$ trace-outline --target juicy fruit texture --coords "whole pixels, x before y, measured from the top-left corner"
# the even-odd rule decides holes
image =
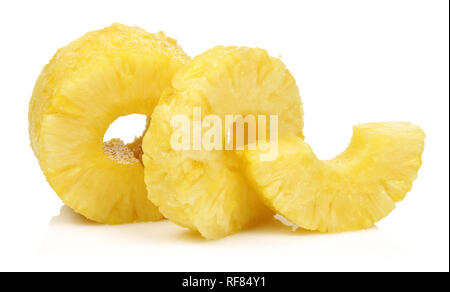
[[[128,145],[117,139],[103,143],[103,137],[110,124],[119,117],[135,113],[150,116],[162,92],[169,84],[176,71],[190,61],[189,57],[185,54],[175,41],[162,33],[151,34],[139,28],[115,24],[102,30],[91,32],[58,51],[49,64],[45,66],[35,86],[29,109],[29,129],[32,148],[48,181],[64,203],[79,213],[92,220],[103,223],[116,224],[160,219],[162,216],[157,209],[147,198],[147,193],[144,181],[144,172],[141,160],[141,138]]]
[[[149,193],[149,197],[165,217],[182,226],[197,230],[207,239],[216,239],[230,234],[257,223],[272,213],[260,200],[242,173],[238,158],[233,151],[220,150],[206,151],[187,150],[177,151],[171,148],[170,138],[174,130],[171,126],[171,119],[178,115],[184,115],[193,120],[193,107],[200,107],[203,115],[216,114],[224,120],[224,115],[231,114],[252,115],[279,115],[279,133],[302,136],[303,115],[300,97],[295,81],[280,59],[270,57],[265,50],[234,47],[216,47],[195,58],[192,62],[177,73],[172,82],[172,87],[165,92],[153,114],[151,124],[143,142],[145,178]]]
[[[337,232],[361,229],[369,227],[390,213],[395,207],[395,203],[402,200],[410,190],[421,165],[421,157],[424,147],[424,133],[420,128],[409,123],[389,122],[364,124],[355,127],[352,140],[348,148],[340,155],[333,159],[325,161],[319,160],[308,145],[300,138],[288,136],[279,139],[279,157],[274,161],[260,161],[258,151],[246,151],[244,155],[247,175],[253,181],[267,205],[280,214],[301,227],[322,232]]]

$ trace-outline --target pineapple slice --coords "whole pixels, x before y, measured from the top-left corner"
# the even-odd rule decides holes
[[[363,124],[355,127],[353,137],[348,149],[334,159],[322,161],[317,158],[310,147],[300,138],[289,136],[280,138],[278,159],[271,161],[261,161],[258,151],[245,151],[244,157],[246,173],[258,190],[267,205],[292,222],[303,228],[325,232],[337,232],[362,229],[369,227],[390,213],[395,207],[395,203],[402,200],[410,190],[421,165],[421,157],[424,147],[424,133],[420,128],[409,123],[388,122]]]
[[[303,115],[300,97],[294,78],[279,59],[270,57],[265,50],[240,47],[219,47],[210,50],[195,58],[192,62],[177,73],[172,82],[172,87],[165,92],[154,112],[151,124],[143,142],[145,178],[151,200],[165,217],[182,226],[199,231],[201,235],[207,239],[216,239],[231,234],[256,223],[273,214],[260,200],[252,187],[245,178],[240,168],[239,160],[234,151],[220,149],[210,150],[174,150],[171,146],[170,142],[174,129],[171,125],[171,119],[181,114],[194,122],[194,108],[200,108],[202,116],[215,115],[225,121],[224,115],[240,114],[244,117],[250,114],[266,116],[280,115],[278,132],[301,136],[303,125]],[[226,143],[225,138],[228,129],[225,124],[222,145]]]
[[[94,221],[111,224],[116,224],[140,221],[156,220],[163,217],[157,209],[147,198],[147,193],[143,175],[143,165],[139,159],[141,155],[141,138],[128,145],[116,139],[103,143],[103,137],[110,124],[119,117],[135,113],[150,116],[162,92],[169,84],[175,72],[191,60],[173,40],[162,33],[150,34],[140,28],[115,24],[105,29],[91,32],[58,51],[49,64],[45,66],[35,86],[29,108],[29,131],[32,148],[48,181],[63,202],[77,212]]]

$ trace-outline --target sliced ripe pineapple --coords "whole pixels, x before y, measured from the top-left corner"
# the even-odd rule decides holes
[[[119,117],[135,113],[150,116],[163,90],[170,82],[175,72],[191,60],[173,40],[162,33],[150,34],[139,28],[115,24],[102,30],[91,32],[58,51],[49,64],[45,66],[35,86],[29,109],[29,128],[31,145],[43,171],[54,190],[66,204],[77,212],[92,220],[103,223],[116,224],[160,219],[162,216],[148,198],[143,176],[143,167],[141,161],[141,138],[128,145],[116,139],[103,143],[103,137],[110,124]]]
[[[216,47],[195,58],[192,62],[177,73],[172,82],[172,87],[165,92],[154,112],[151,124],[143,142],[145,178],[149,192],[149,197],[165,217],[180,225],[200,232],[202,236],[208,239],[216,239],[230,234],[257,223],[272,213],[260,200],[251,186],[244,177],[234,151],[223,150],[203,151],[192,150],[178,151],[172,149],[170,142],[174,129],[171,125],[171,119],[178,115],[183,115],[193,122],[193,108],[200,108],[202,117],[213,114],[219,116],[223,121],[225,115],[234,114],[249,115],[279,115],[279,132],[294,135],[301,135],[303,126],[303,115],[300,97],[295,81],[280,59],[270,57],[265,50],[233,47]],[[226,142],[224,133],[222,142]],[[223,130],[227,131],[225,124]]]
[[[347,150],[332,160],[322,161],[317,158],[309,146],[300,138],[289,136],[280,138],[278,159],[271,161],[260,161],[259,151],[246,151],[244,155],[246,174],[254,184],[268,206],[292,222],[304,228],[324,232],[336,232],[361,229],[369,227],[390,213],[395,207],[395,203],[402,200],[410,190],[421,165],[421,157],[424,147],[424,133],[420,128],[409,123],[388,122],[363,124],[355,127],[352,140]]]

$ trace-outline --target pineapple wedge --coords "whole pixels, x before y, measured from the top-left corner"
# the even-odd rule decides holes
[[[234,151],[222,150],[174,150],[170,142],[174,129],[170,123],[173,118],[180,115],[187,117],[190,121],[194,121],[193,108],[200,108],[203,115],[216,115],[223,121],[225,115],[232,114],[269,116],[276,115],[280,116],[278,131],[282,133],[302,136],[303,122],[302,106],[297,86],[293,77],[280,60],[269,56],[265,50],[240,47],[219,47],[210,50],[195,58],[192,62],[177,73],[172,82],[172,87],[165,92],[153,114],[151,123],[143,142],[145,178],[151,200],[165,217],[182,226],[199,231],[201,235],[207,239],[216,239],[236,232],[260,221],[273,214],[260,200],[255,191],[245,178],[240,168],[239,160]],[[224,132],[222,144],[226,144]]]
[[[275,211],[302,228],[324,232],[337,232],[355,230],[369,227],[390,213],[395,207],[395,203],[402,200],[410,190],[421,165],[421,155],[424,149],[425,134],[420,128],[409,123],[389,122],[364,124],[354,127],[354,133],[350,145],[342,154],[331,160],[322,161],[317,158],[308,144],[298,137],[288,136],[280,138],[278,159],[271,161],[261,161],[259,151],[242,151],[247,176],[255,185],[266,204]]]
[[[159,99],[161,92],[169,85],[174,73],[191,60],[173,40],[162,33],[151,34],[139,28],[116,24],[102,30],[90,32],[57,52],[49,64],[45,66],[35,85],[29,108],[29,131],[32,148],[48,181],[63,202],[75,211],[96,222],[115,224],[162,219],[158,210],[147,198],[143,166],[139,159],[141,155],[141,138],[128,145],[117,139],[103,143],[104,135],[110,124],[119,117],[135,113],[150,116]]]

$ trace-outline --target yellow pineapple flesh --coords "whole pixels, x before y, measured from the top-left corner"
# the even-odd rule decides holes
[[[174,73],[191,60],[173,40],[162,33],[151,34],[139,28],[116,24],[104,29],[88,33],[58,51],[50,62],[44,68],[36,83],[30,103],[29,112],[29,129],[32,148],[48,181],[63,202],[77,212],[92,220],[103,223],[116,224],[160,219],[162,216],[157,209],[147,198],[143,166],[140,160],[142,154],[140,138],[128,145],[116,139],[103,143],[104,135],[110,124],[119,117],[134,114],[151,115],[163,90],[169,85]]]
[[[366,228],[388,215],[395,207],[395,203],[402,200],[410,190],[421,164],[421,155],[423,151],[425,134],[420,128],[409,123],[393,122],[364,124],[354,127],[354,132],[350,145],[342,154],[331,160],[322,161],[317,158],[308,144],[298,137],[284,136],[280,138],[278,159],[271,161],[261,161],[259,151],[244,151],[243,155],[246,173],[265,202],[269,206],[276,212],[302,228],[324,232],[339,232]]]
[[[265,50],[239,47],[216,47],[195,58],[190,64],[179,71],[174,78],[171,86],[163,95],[152,116],[152,121],[143,142],[143,160],[145,167],[145,178],[151,200],[165,217],[182,226],[199,231],[202,236],[208,239],[217,239],[258,223],[273,214],[260,200],[242,173],[238,158],[232,150],[173,150],[170,143],[174,129],[171,125],[171,119],[178,115],[182,115],[193,121],[193,108],[200,108],[202,116],[215,115],[223,120],[225,115],[233,114],[250,115],[279,115],[279,132],[302,136],[303,115],[300,97],[294,78],[279,59],[270,57]],[[224,134],[222,144],[226,143]]]

